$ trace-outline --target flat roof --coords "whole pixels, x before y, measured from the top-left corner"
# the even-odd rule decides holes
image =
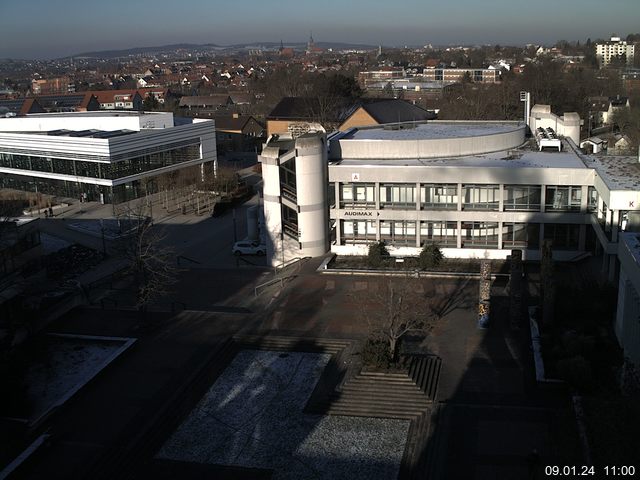
[[[469,156],[426,159],[344,159],[331,163],[335,165],[350,165],[399,166],[459,167],[480,168],[567,168],[584,169],[588,168],[578,155],[571,151],[567,150],[560,152],[555,151],[551,152],[526,149],[519,149]]]
[[[590,155],[585,156],[586,164],[596,170],[610,190],[627,190],[636,191],[640,190],[640,162],[637,156]]]
[[[428,121],[414,124],[410,123],[394,124],[380,126],[359,128],[349,131],[344,135],[339,140],[419,140],[442,139],[483,136],[506,133],[523,128],[525,124],[518,122],[484,122]]]
[[[153,116],[167,115],[168,112],[149,112],[129,111],[99,110],[94,111],[78,112],[62,112],[40,113],[33,113],[20,117],[9,117],[12,118],[34,118],[77,117],[81,116],[86,117],[130,117]]]

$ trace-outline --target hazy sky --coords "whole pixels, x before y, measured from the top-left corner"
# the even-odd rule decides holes
[[[30,0],[22,1],[0,0],[0,58],[52,58],[90,51],[181,43],[215,43],[223,45],[248,42],[273,41],[297,42],[306,41],[311,30],[316,41],[337,41],[391,46],[404,45],[467,43],[517,44],[534,43],[549,44],[561,39],[582,40],[609,37],[613,32],[623,36],[640,31],[640,0],[339,0],[225,0],[156,0],[143,2],[138,0]]]

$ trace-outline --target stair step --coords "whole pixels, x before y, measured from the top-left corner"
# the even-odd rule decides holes
[[[357,410],[346,408],[335,408],[322,412],[326,415],[344,416],[371,417],[402,419],[411,420],[423,412],[416,413],[410,413],[400,412],[393,410],[374,409],[362,410]]]

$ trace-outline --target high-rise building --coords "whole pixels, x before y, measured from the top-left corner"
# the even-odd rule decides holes
[[[633,64],[635,45],[627,43],[626,41],[620,39],[620,37],[611,37],[610,41],[596,44],[596,56],[601,67],[607,67],[612,61],[612,60],[618,57],[624,57],[628,65]]]

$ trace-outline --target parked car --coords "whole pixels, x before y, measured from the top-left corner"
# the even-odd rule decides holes
[[[235,243],[232,250],[234,255],[238,256],[243,255],[253,255],[264,256],[266,253],[266,245],[262,243],[255,241],[243,240],[245,241],[239,241]]]

